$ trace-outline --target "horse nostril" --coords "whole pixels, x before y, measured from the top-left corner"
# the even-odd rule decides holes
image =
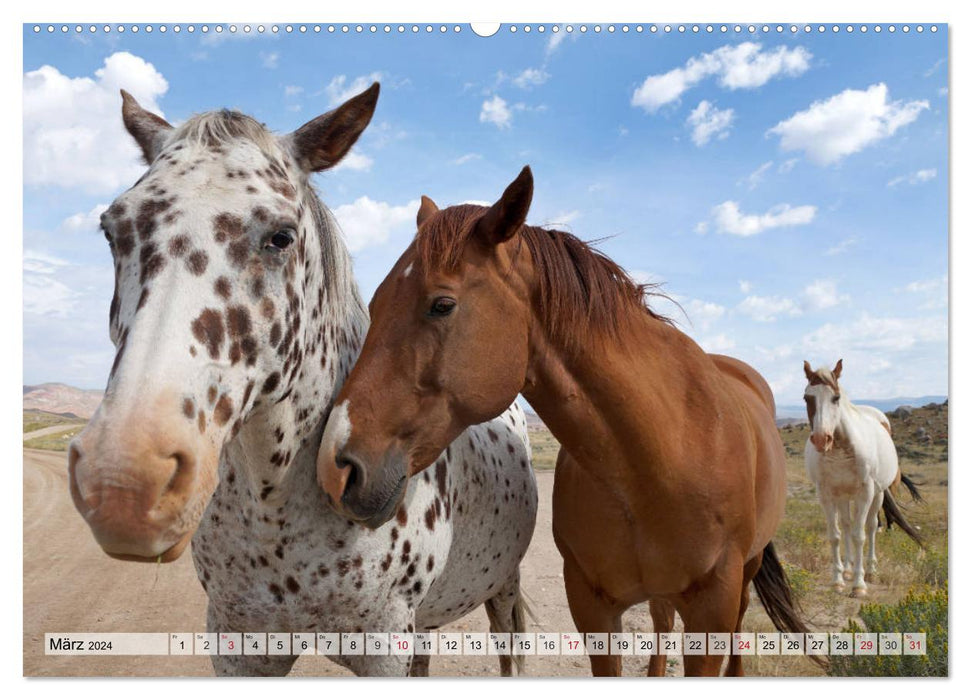
[[[341,496],[341,502],[345,501],[355,488],[362,488],[365,478],[363,469],[356,459],[349,455],[345,454],[340,454],[336,461],[337,467],[342,470],[348,470],[348,474],[344,486],[344,490]]]
[[[186,492],[191,486],[194,476],[194,460],[191,454],[184,452],[177,452],[169,456],[168,460],[174,463],[174,468],[168,481],[162,489],[162,495],[173,493],[178,495]]]

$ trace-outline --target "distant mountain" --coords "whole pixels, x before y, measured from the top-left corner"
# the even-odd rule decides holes
[[[918,397],[900,397],[885,399],[851,399],[854,404],[872,406],[884,412],[892,411],[901,406],[921,407],[933,403],[941,404],[949,397],[941,395],[926,395]],[[803,422],[807,421],[805,405],[785,405],[777,407],[777,423],[785,424],[792,421],[786,419],[799,419]]]
[[[23,385],[23,409],[34,409],[59,414],[72,414],[85,419],[90,418],[93,414],[102,400],[103,392],[98,390],[85,390],[59,383],[47,383],[33,386]]]

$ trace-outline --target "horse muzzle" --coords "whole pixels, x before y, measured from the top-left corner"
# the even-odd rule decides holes
[[[103,450],[96,426],[89,426],[69,447],[69,483],[74,504],[104,551],[112,557],[138,561],[175,561],[188,546],[202,513],[199,462],[193,449],[182,449],[148,439],[140,441],[124,440],[108,453]]]
[[[403,455],[387,453],[378,466],[369,466],[367,461],[343,448],[331,459],[323,458],[318,461],[318,480],[328,496],[331,506],[339,513],[372,529],[378,528],[393,517],[404,495],[407,484],[406,462]]]
[[[810,437],[810,441],[818,452],[822,454],[828,452],[832,449],[834,442],[834,438],[832,434],[826,433],[812,433]]]

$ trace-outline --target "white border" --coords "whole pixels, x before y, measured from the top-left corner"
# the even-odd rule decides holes
[[[4,212],[15,212],[11,234],[16,240],[1,257],[0,284],[7,341],[3,346],[2,435],[4,454],[19,456],[6,464],[19,464],[21,445],[22,323],[21,307],[22,211],[21,123],[22,22],[89,22],[93,19],[117,22],[155,22],[160,18],[194,22],[320,20],[351,22],[460,22],[477,21],[554,22],[575,20],[603,22],[734,22],[845,23],[950,23],[950,75],[962,76],[967,67],[969,24],[957,4],[940,0],[910,1],[888,0],[866,6],[844,0],[813,0],[798,8],[766,0],[738,0],[732,3],[698,0],[690,5],[682,3],[649,4],[618,0],[536,2],[528,5],[520,0],[488,0],[477,7],[441,0],[408,3],[387,1],[317,4],[280,0],[271,4],[239,0],[229,9],[200,9],[201,3],[176,0],[154,4],[60,0],[56,2],[8,4],[3,21],[4,86],[9,105],[4,112],[5,134],[18,143],[17,156],[5,159]],[[4,681],[22,677],[22,478],[8,465],[8,498],[4,510],[8,575],[3,578],[4,622],[2,658]],[[731,692],[801,698],[824,692],[886,692],[889,681],[868,680],[867,688],[852,680],[832,680],[823,686],[807,682],[763,679],[757,682],[721,682],[717,685],[679,680],[678,692],[689,696]],[[15,690],[43,698],[81,691],[105,697],[128,697],[135,689],[145,699],[170,696],[174,688],[168,683],[129,680],[56,682],[21,679]],[[965,132],[956,127],[952,133],[950,185],[952,200],[950,272],[966,270],[968,244],[963,239],[969,198],[952,196],[968,191],[965,160],[968,152]],[[952,426],[965,417],[960,399],[967,394],[969,374],[959,359],[968,355],[967,322],[960,323],[958,313],[971,283],[952,273],[950,357],[954,359],[949,390]],[[328,678],[328,694],[368,691],[395,694],[400,691],[455,697],[456,693],[473,698],[494,693],[500,686],[455,679],[404,689],[403,681],[361,686]],[[969,671],[961,664],[967,605],[960,593],[950,608],[951,682],[936,682],[934,693],[952,695]],[[967,521],[960,508],[951,508],[951,591],[967,569],[966,547]],[[965,494],[960,466],[967,451],[961,430],[950,429],[950,461],[949,503],[962,503]],[[951,78],[949,96],[952,125],[968,124],[967,97]],[[278,681],[233,683],[233,692],[241,697],[261,697],[282,691]],[[502,693],[533,694],[544,689],[536,682],[512,685],[504,678]],[[563,696],[591,692],[589,685],[572,685],[566,677],[551,690]],[[200,680],[180,682],[179,689],[195,691],[214,688]],[[923,681],[911,681],[897,691],[911,695]],[[640,684],[623,688],[625,692],[657,692]],[[283,692],[318,692],[299,686]],[[954,391],[959,393],[955,414]],[[882,689],[869,686],[876,681]]]

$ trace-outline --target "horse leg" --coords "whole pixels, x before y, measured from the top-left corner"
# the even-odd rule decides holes
[[[819,498],[825,514],[827,530],[827,538],[830,544],[832,561],[832,586],[840,591],[844,587],[843,574],[844,569],[840,551],[840,526],[837,506],[830,494],[820,491]]]
[[[589,583],[581,570],[569,556],[564,556],[564,580],[569,607],[578,632],[585,635],[589,633],[622,632],[621,620],[623,609],[605,598],[604,594]],[[591,670],[594,676],[620,676],[622,671],[622,657],[618,655],[590,655]]]
[[[298,657],[294,655],[271,656],[267,655],[218,655],[214,649],[210,659],[216,676],[249,677],[259,676],[274,677],[287,676]],[[210,601],[207,608],[207,631],[211,633],[236,631],[225,616],[220,614]]]
[[[656,598],[649,601],[649,607],[653,625],[653,630],[655,634],[672,632],[674,626],[675,608],[671,602],[665,599]],[[656,653],[649,658],[648,676],[661,677],[666,676],[666,654]]]
[[[762,559],[762,552],[746,563],[743,573],[743,581],[737,621],[734,632],[742,632],[742,622],[750,600],[750,584],[761,567]],[[725,675],[735,677],[744,676],[741,654],[730,654]]]
[[[705,581],[694,584],[678,597],[677,610],[683,621],[685,633],[732,633],[738,624],[745,568],[741,557],[729,555],[715,568]],[[683,656],[685,676],[718,676],[724,659],[724,654],[696,656]]]
[[[876,534],[879,522],[878,523],[879,514],[883,504],[884,496],[883,491],[875,490],[874,497],[867,515],[866,532],[867,557],[865,573],[865,579],[872,582],[876,574],[877,568],[876,545]]]
[[[412,658],[411,664],[408,675],[411,677],[428,677],[429,675],[430,656],[426,654],[415,654]]]
[[[851,577],[855,566],[853,559],[853,548],[851,542],[851,536],[853,521],[850,500],[844,499],[838,503],[839,515],[839,521],[841,532],[841,540],[843,552],[845,557],[843,561],[843,573],[842,575],[844,580]]]
[[[850,536],[853,549],[854,570],[852,594],[855,598],[866,596],[864,548],[865,544],[867,522],[870,515],[870,507],[874,500],[875,485],[871,480],[867,479],[863,487],[854,500],[854,516]]]
[[[485,607],[490,624],[490,631],[494,633],[509,633],[525,631],[525,625],[523,605],[520,592],[520,573],[518,567],[515,572],[493,597],[486,601]],[[516,664],[518,673],[522,674],[524,670],[524,658],[520,655],[503,654],[499,656],[500,674],[504,677],[512,676],[512,667],[514,659]]]

